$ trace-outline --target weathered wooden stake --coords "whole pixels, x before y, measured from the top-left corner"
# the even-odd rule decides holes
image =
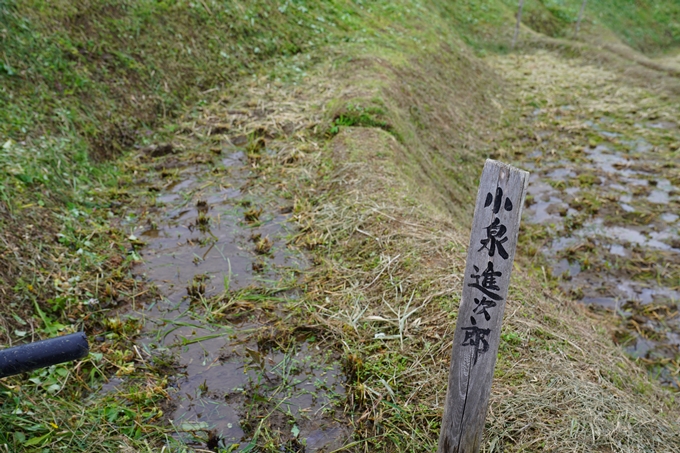
[[[449,379],[439,444],[438,453],[475,453],[479,450],[487,411],[492,381],[499,345],[501,326],[514,258],[521,214],[528,182],[529,173],[493,160],[487,160],[482,174],[475,208],[461,301],[454,336]]]
[[[587,0],[583,0],[579,13],[576,26],[575,35],[577,37],[580,30],[580,27],[585,8],[586,6]]]
[[[518,37],[521,20],[522,11],[523,7],[524,0],[519,0],[519,4],[517,18],[516,24],[513,37],[511,48],[514,49]]]

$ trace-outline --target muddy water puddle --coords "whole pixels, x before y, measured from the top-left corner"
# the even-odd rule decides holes
[[[171,181],[161,181],[153,206],[139,217],[130,240],[144,243],[139,252],[144,263],[136,268],[140,276],[157,286],[162,297],[135,313],[145,319],[145,336],[139,343],[152,357],[170,359],[176,372],[169,379],[169,402],[166,414],[175,431],[174,437],[190,445],[213,450],[248,451],[264,439],[280,445],[281,451],[331,451],[344,445],[351,434],[342,419],[345,380],[337,354],[320,348],[312,333],[286,327],[286,304],[298,296],[294,289],[296,277],[308,265],[303,255],[288,246],[289,238],[296,232],[287,220],[292,209],[284,200],[253,195],[248,188],[252,177],[244,152],[234,150],[209,167],[204,165],[181,168]]]
[[[680,232],[680,189],[677,185],[677,165],[664,160],[662,152],[642,137],[625,138],[623,134],[609,129],[613,120],[585,121],[589,133],[599,138],[583,146],[548,151],[539,149],[524,153],[524,162],[519,163],[532,171],[528,192],[525,221],[545,228],[538,247],[548,265],[545,274],[556,278],[561,289],[587,305],[616,311],[624,318],[627,330],[619,340],[632,356],[648,360],[678,361],[680,341]],[[650,123],[637,126],[678,135],[677,130],[667,123]],[[678,379],[667,367],[658,371],[661,381],[679,387]]]

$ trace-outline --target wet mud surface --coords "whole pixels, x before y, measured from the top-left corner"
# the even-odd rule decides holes
[[[133,231],[130,240],[138,245],[142,263],[135,268],[139,276],[156,286],[162,297],[132,314],[145,319],[145,336],[139,344],[157,361],[168,360],[174,372],[169,376],[167,418],[174,428],[174,437],[192,445],[216,451],[249,451],[259,444],[279,445],[280,451],[322,452],[335,450],[346,443],[351,434],[342,418],[345,382],[338,355],[319,346],[312,333],[289,327],[286,306],[299,297],[295,283],[298,276],[308,265],[304,256],[287,244],[296,231],[288,219],[293,207],[285,200],[252,192],[249,188],[254,174],[244,151],[230,147],[207,164],[179,165],[169,156],[164,165],[173,169],[161,172],[159,180],[151,182],[156,193],[154,203],[131,224]]]
[[[680,301],[680,126],[677,108],[643,90],[624,89],[607,70],[574,66],[540,53],[519,65],[508,59],[500,64],[526,93],[519,106],[526,130],[504,143],[513,150],[515,164],[531,172],[524,218],[524,246],[541,264],[545,278],[575,299],[596,309],[612,310],[620,316],[622,326],[616,339],[631,355],[649,365],[663,383],[679,388],[680,318],[677,313]]]

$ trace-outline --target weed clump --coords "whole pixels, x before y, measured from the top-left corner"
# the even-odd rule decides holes
[[[270,238],[267,236],[258,239],[255,243],[255,249],[256,253],[262,255],[266,255],[270,253],[273,245],[273,243]]]
[[[207,214],[208,210],[209,210],[209,206],[206,200],[198,200],[196,203],[196,207],[199,213],[206,214]]]
[[[262,211],[261,207],[257,209],[252,207],[244,211],[244,217],[247,223],[255,223],[259,221]]]
[[[203,274],[199,274],[194,277],[190,283],[187,288],[187,293],[190,298],[197,300],[201,299],[205,295],[206,291],[206,283],[209,279],[209,276]]]

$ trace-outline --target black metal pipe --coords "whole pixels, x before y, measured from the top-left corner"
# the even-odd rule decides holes
[[[0,378],[18,374],[86,357],[90,351],[86,336],[82,331],[73,334],[57,337],[0,350]]]

